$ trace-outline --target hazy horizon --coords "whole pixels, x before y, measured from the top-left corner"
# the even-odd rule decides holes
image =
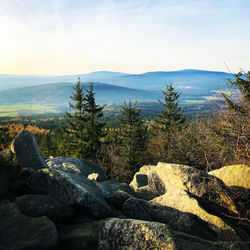
[[[137,74],[152,71],[173,71],[185,69],[192,69],[228,72],[226,64],[231,72],[239,72],[241,67],[244,71],[250,70],[250,32],[248,28],[250,23],[250,0],[223,0],[219,1],[211,0],[176,0],[129,0],[125,1],[119,0],[28,0],[0,0],[0,74],[19,75],[68,75],[83,74],[98,71],[110,71]]]

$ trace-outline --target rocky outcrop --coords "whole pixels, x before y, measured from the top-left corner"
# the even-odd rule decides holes
[[[141,220],[154,221],[164,223],[169,225],[175,230],[198,236],[202,238],[207,239],[214,240],[217,236],[215,232],[209,228],[208,224],[195,215],[190,213],[182,212],[174,208],[170,207],[151,204],[150,202],[140,199],[135,198],[132,196],[122,191],[118,191],[108,198],[108,202],[110,203],[119,209],[121,209],[126,216],[130,218]]]
[[[36,249],[50,249],[57,246],[57,242],[58,234],[55,226],[48,218],[44,216],[39,218],[31,218],[21,214],[17,207],[12,203],[5,200],[5,201],[0,202],[0,249],[13,249],[17,250]]]
[[[249,181],[250,175],[250,167],[246,165],[233,165],[229,166],[226,166],[216,170],[210,171],[208,174],[215,176],[222,180],[227,186],[239,186],[245,188],[250,189],[250,179]]]
[[[55,169],[42,169],[32,174],[28,177],[28,185],[36,192],[44,194],[48,194],[57,199],[63,203],[69,206],[78,206],[82,207],[98,218],[102,218],[106,217],[112,213],[102,194],[100,190],[92,181],[81,175],[78,175],[62,171]]]
[[[35,169],[40,169],[48,167],[44,159],[41,154],[41,152],[34,137],[30,132],[26,130],[22,130],[13,141],[11,147],[12,152],[16,155],[19,164],[24,168],[29,167]]]
[[[128,198],[130,199],[126,200],[123,206],[123,212],[131,218],[140,219],[159,222],[167,224],[172,228],[177,231],[183,232],[197,236],[206,239],[211,240],[215,240],[217,235],[214,231],[210,229],[208,224],[202,220],[197,216],[193,214],[185,212],[182,212],[174,208],[170,207],[150,204],[150,203],[146,201],[133,198]]]
[[[64,171],[68,173],[79,174],[89,178],[98,181],[106,181],[107,177],[104,172],[102,168],[98,165],[92,162],[86,160],[82,160],[70,157],[58,157],[46,160],[47,163],[50,168],[54,168],[58,170]]]
[[[231,227],[229,223],[226,222],[221,218],[213,214],[206,211],[199,203],[196,199],[191,197],[186,193],[182,190],[175,190],[175,192],[167,192],[163,195],[156,198],[151,201],[153,205],[154,204],[175,208],[181,211],[186,212],[192,213],[196,215],[209,224],[210,228],[215,231],[218,235],[218,240],[227,241],[231,241],[240,240],[240,238],[236,232],[234,228]]]
[[[16,156],[22,165],[21,169],[17,168],[11,176],[7,170],[8,176],[0,180],[0,199],[8,199],[14,203],[5,200],[0,203],[0,249],[55,249],[59,250],[76,249],[172,249],[215,249],[249,249],[248,241],[250,237],[247,233],[249,229],[248,210],[249,193],[245,192],[247,188],[239,186],[240,180],[228,188],[223,181],[215,176],[188,166],[173,164],[160,163],[156,166],[147,165],[142,167],[135,175],[130,185],[108,180],[100,166],[90,162],[72,158],[51,158],[47,160],[49,167],[41,161],[39,162],[39,152],[36,148],[33,137],[23,132],[18,135],[13,144],[16,149],[20,148],[20,142],[31,142],[23,148],[32,148],[29,152],[25,150],[16,151]],[[239,190],[244,195],[238,196]],[[34,155],[29,157],[30,152]],[[57,229],[59,234],[57,238]]]
[[[18,197],[15,202],[21,212],[25,215],[31,217],[37,217],[46,216],[51,220],[56,223],[61,223],[67,221],[72,218],[74,214],[74,210],[72,207],[66,206],[62,203],[49,196],[45,195],[32,194],[29,194]]]
[[[147,172],[149,186],[152,193],[157,194],[157,196],[150,203],[175,208],[183,212],[187,212],[195,214],[210,225],[210,228],[218,233],[218,239],[223,240],[239,240],[239,236],[236,232],[220,215],[226,213],[231,213],[229,209],[238,212],[233,202],[228,195],[228,190],[224,183],[219,179],[196,169],[188,166],[174,164],[158,163],[158,165]]]
[[[158,163],[154,170],[150,171],[148,175],[151,188],[160,195],[164,194],[170,190],[178,189],[183,190],[187,193],[194,197],[198,199],[200,198],[200,202],[204,201],[208,201],[213,203],[219,206],[223,206],[232,211],[237,212],[236,208],[233,202],[228,195],[229,191],[223,182],[218,178],[210,175],[203,171],[188,166],[176,164]]]

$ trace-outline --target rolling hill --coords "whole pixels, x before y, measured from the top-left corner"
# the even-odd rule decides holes
[[[188,70],[172,71],[163,71],[149,72],[141,74],[130,74],[106,71],[99,71],[86,74],[63,76],[34,76],[12,75],[0,75],[0,90],[3,90],[20,87],[30,86],[60,82],[69,82],[73,83],[76,82],[79,76],[83,82],[103,82],[110,84],[124,87],[148,90],[158,90],[163,88],[165,84],[173,82],[175,86],[182,91],[188,88],[193,88],[196,92],[203,89],[210,90],[225,88],[225,83],[228,78],[232,78],[232,75],[224,72],[210,71],[187,69]]]
[[[40,105],[61,106],[67,106],[73,91],[72,87],[72,83],[66,82],[59,82],[61,83],[44,84],[35,86],[31,86],[0,91],[0,105],[32,104]],[[98,104],[102,104],[119,103],[125,100],[154,101],[161,98],[161,91],[152,91],[135,89],[117,86],[108,84],[100,83],[94,83],[94,90]],[[88,83],[85,83],[84,86],[88,88]]]

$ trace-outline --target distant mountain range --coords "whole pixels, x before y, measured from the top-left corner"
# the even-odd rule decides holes
[[[72,83],[64,82],[57,83],[47,84],[17,88],[5,90],[0,91],[0,105],[27,104],[50,105],[59,106],[63,106],[68,105],[71,96],[73,91]],[[143,90],[121,87],[109,84],[98,83],[94,83],[94,91],[96,94],[96,99],[99,104],[103,104],[118,103],[122,102],[126,100],[151,101],[155,101],[161,97],[160,91],[155,91]],[[89,85],[87,82],[83,84],[87,89]]]
[[[213,95],[214,91],[226,88],[227,79],[232,78],[232,75],[224,72],[210,71],[188,69],[177,71],[165,71],[149,72],[141,74],[130,74],[115,72],[101,71],[85,74],[66,76],[34,76],[12,75],[0,75],[0,105],[25,104],[58,105],[68,105],[69,97],[72,93],[72,85],[76,82],[79,76],[85,87],[90,82],[94,82],[94,90],[96,94],[96,99],[99,104],[108,103],[106,104],[122,102],[126,100],[151,101],[156,101],[162,97],[161,91],[165,85],[171,82],[181,94],[183,100],[202,100],[204,97]]]

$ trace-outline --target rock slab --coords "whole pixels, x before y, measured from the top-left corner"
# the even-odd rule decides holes
[[[46,161],[49,167],[53,168],[70,173],[72,173],[82,175],[86,177],[91,176],[90,178],[93,178],[97,181],[106,181],[107,177],[101,167],[95,163],[85,160],[69,157],[54,157],[56,158],[49,159]]]
[[[11,150],[16,156],[20,165],[24,168],[29,168],[38,169],[46,168],[48,167],[43,157],[36,141],[34,137],[30,132],[26,130],[22,130],[13,141],[11,146]]]
[[[111,214],[111,211],[103,196],[101,191],[92,181],[81,175],[74,174],[62,171],[55,169],[43,169],[31,174],[28,178],[28,185],[36,192],[43,194],[47,194],[51,196],[65,204],[64,205],[81,207],[88,210],[88,212],[98,218],[104,218]]]

